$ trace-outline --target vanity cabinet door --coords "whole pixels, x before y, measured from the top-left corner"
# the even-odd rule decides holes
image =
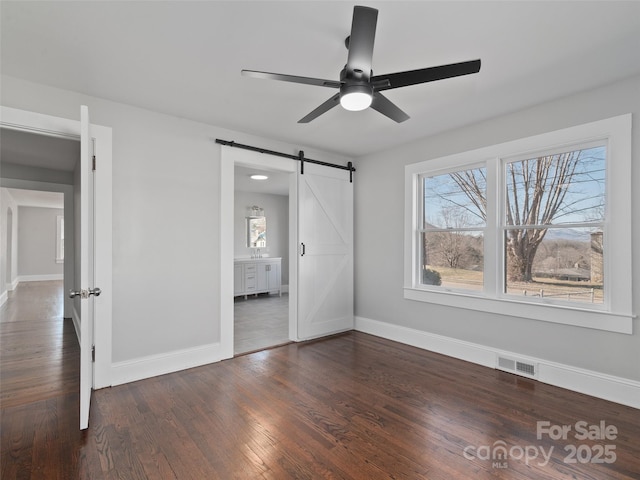
[[[257,288],[256,290],[259,292],[264,292],[268,290],[268,264],[264,263],[258,263],[257,266],[256,278]]]
[[[280,266],[280,262],[275,262],[265,265],[267,270],[266,273],[266,282],[267,284],[266,289],[270,291],[280,291],[281,285]]]

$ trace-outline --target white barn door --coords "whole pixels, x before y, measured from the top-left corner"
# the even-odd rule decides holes
[[[348,171],[308,163],[304,163],[304,174],[298,175],[298,226],[299,230],[298,325],[298,339],[304,340],[352,329],[354,325],[353,292],[353,185]]]

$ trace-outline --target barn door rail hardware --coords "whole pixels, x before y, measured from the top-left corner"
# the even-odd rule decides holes
[[[301,174],[304,174],[304,163],[311,163],[315,164],[349,171],[350,181],[351,183],[353,180],[353,174],[356,170],[351,161],[348,162],[346,166],[312,159],[305,157],[302,150],[299,151],[298,155],[294,155],[276,151],[239,143],[232,141],[216,139],[216,143],[227,146],[239,148],[252,151],[276,156],[296,160],[301,162]]]

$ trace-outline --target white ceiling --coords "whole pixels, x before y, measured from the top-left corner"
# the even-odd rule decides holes
[[[355,156],[385,149],[444,130],[461,126],[627,77],[640,74],[640,2],[524,1],[412,1],[358,2],[380,9],[373,62],[374,75],[481,58],[483,64],[479,74],[389,91],[385,94],[412,117],[400,125],[371,110],[350,113],[338,107],[307,125],[296,122],[336,92],[326,88],[241,77],[242,68],[332,79],[337,79],[348,55],[343,43],[350,30],[353,1],[254,1],[47,2],[1,1],[1,67],[4,74],[249,133]]]
[[[267,171],[258,169],[239,166],[235,166],[234,170],[235,182],[235,190],[240,191],[281,195],[289,195],[289,173],[278,171]],[[265,180],[254,180],[249,177],[254,174],[262,174],[269,177]]]

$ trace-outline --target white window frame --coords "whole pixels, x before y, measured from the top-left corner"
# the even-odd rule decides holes
[[[64,236],[64,215],[57,215],[56,218],[56,260],[55,258],[56,263],[64,263],[64,244],[63,240]]]
[[[628,334],[632,334],[632,281],[631,204],[631,113],[603,120],[409,165],[405,166],[405,237],[404,260],[404,298],[412,300],[549,322]],[[605,248],[604,253],[605,303],[601,305],[571,305],[535,300],[531,297],[523,298],[503,293],[503,261],[504,244],[503,227],[499,221],[503,208],[501,204],[505,161],[547,150],[555,150],[596,141],[607,141],[606,180]],[[420,177],[476,167],[482,164],[486,167],[487,183],[487,224],[484,237],[484,290],[480,292],[461,291],[421,284],[419,276],[421,255],[419,233],[421,213]]]

